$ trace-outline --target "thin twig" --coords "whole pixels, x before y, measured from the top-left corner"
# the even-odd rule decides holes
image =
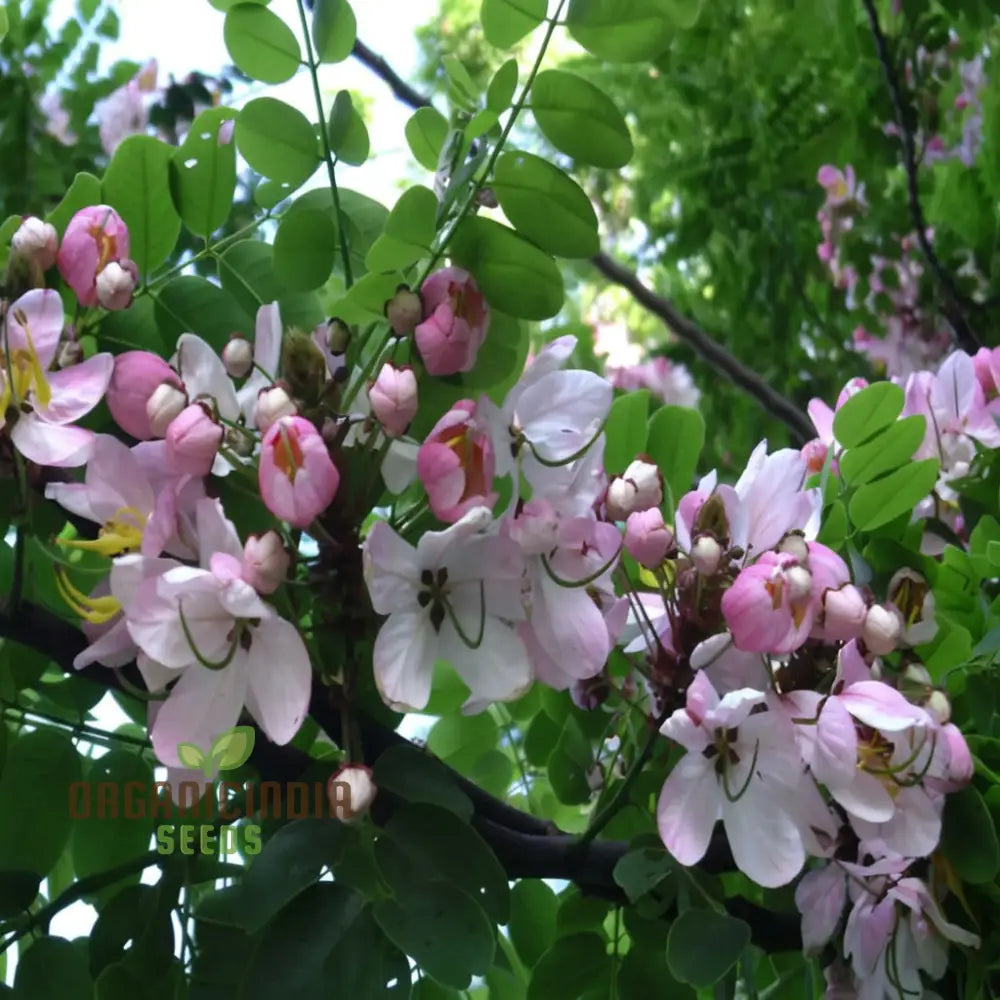
[[[877,53],[889,92],[902,145],[903,163],[907,178],[909,208],[919,245],[926,260],[943,291],[945,299],[943,311],[953,328],[959,346],[972,354],[981,346],[981,342],[964,315],[962,306],[970,304],[955,283],[954,279],[937,256],[927,235],[927,224],[920,201],[918,182],[918,165],[913,134],[907,126],[902,94],[885,35],[879,22],[874,0],[862,0],[868,16]]]
[[[591,262],[604,276],[628,290],[637,302],[662,320],[675,335],[693,348],[700,357],[759,402],[764,409],[787,426],[799,443],[805,443],[816,435],[808,416],[794,404],[731,354],[693,321],[679,313],[672,303],[645,286],[637,275],[602,251],[591,258]]]
[[[388,85],[397,99],[415,109],[432,106],[430,99],[420,93],[404,80],[399,75],[383,57],[375,53],[359,39],[356,39],[352,52],[353,56],[370,69]]]

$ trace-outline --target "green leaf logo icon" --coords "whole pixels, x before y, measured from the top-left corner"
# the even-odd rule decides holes
[[[255,739],[255,729],[250,726],[237,726],[223,732],[213,742],[209,756],[212,762],[218,766],[219,770],[229,770],[234,769],[245,763],[253,750]]]
[[[202,750],[197,746],[191,743],[179,743],[177,752],[180,762],[186,768],[194,770],[201,770],[206,763],[206,759]]]

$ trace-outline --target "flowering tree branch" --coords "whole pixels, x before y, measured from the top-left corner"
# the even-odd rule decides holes
[[[898,77],[889,50],[888,42],[880,24],[874,0],[863,0],[870,24],[877,54],[889,92],[902,146],[904,168],[906,173],[909,208],[920,248],[945,296],[944,313],[954,329],[956,339],[961,349],[974,353],[982,344],[963,312],[963,307],[974,306],[962,293],[934,250],[927,234],[928,227],[919,196],[918,165],[913,134],[907,125],[903,99]]]
[[[584,892],[624,905],[626,897],[614,878],[615,865],[631,848],[627,841],[586,841],[558,830],[551,824],[523,812],[494,797],[464,777],[452,771],[453,780],[474,804],[472,825],[493,850],[509,878],[548,878],[570,880]],[[120,687],[117,673],[95,663],[77,672],[72,665],[74,657],[88,644],[84,635],[71,624],[38,605],[25,602],[16,617],[0,608],[0,637],[16,641],[49,657],[67,673],[85,678],[111,690]],[[738,897],[726,901],[728,911],[749,923],[755,944],[770,951],[795,950],[801,946],[798,914],[774,913]],[[307,754],[291,746],[275,746],[258,727],[251,761],[265,780],[292,781],[310,761]],[[371,766],[387,749],[408,743],[400,734],[362,716],[357,718],[365,761]],[[334,741],[340,736],[340,717],[325,688],[316,685],[310,705],[310,714]],[[724,834],[719,830],[715,835],[700,868],[711,875],[733,870],[733,860]],[[125,669],[135,683],[141,681],[134,666]]]
[[[657,294],[643,284],[637,275],[602,251],[591,258],[591,262],[604,276],[628,290],[637,302],[662,320],[675,335],[689,345],[707,362],[758,401],[765,410],[788,426],[797,440],[802,443],[815,437],[815,432],[807,415],[731,354],[693,321],[680,313],[669,300]]]

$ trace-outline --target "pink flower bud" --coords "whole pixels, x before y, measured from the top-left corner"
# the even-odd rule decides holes
[[[834,641],[847,641],[860,637],[863,629],[867,611],[865,600],[859,590],[853,584],[846,584],[836,589],[828,589],[823,596],[823,612],[822,639]]]
[[[147,409],[150,398],[159,387],[166,382],[181,390],[182,386],[176,373],[161,357],[146,351],[135,350],[122,353],[115,357],[113,374],[107,391],[106,399],[113,418],[123,430],[138,440],[149,440],[157,435],[151,427]]]
[[[135,286],[138,279],[138,269],[132,260],[124,259],[117,262],[112,260],[96,277],[96,290],[98,302],[103,308],[110,310],[119,310],[127,308],[131,305]]]
[[[435,425],[418,451],[417,471],[427,493],[431,509],[440,521],[456,523],[467,511],[479,506],[493,507],[498,497],[492,490],[495,467],[495,457],[489,435],[480,430],[475,422],[477,405],[470,400],[463,400],[456,403]]]
[[[254,413],[257,426],[262,433],[266,433],[277,420],[284,418],[298,415],[298,408],[282,385],[275,385],[263,390],[259,393]]]
[[[330,456],[322,437],[313,424],[297,416],[285,416],[273,423],[263,437],[259,466],[259,488],[265,504],[272,514],[296,527],[305,528],[330,505],[339,487],[340,475]]]
[[[166,453],[168,468],[176,474],[187,474],[200,477],[208,475],[224,436],[223,427],[213,419],[207,405],[200,403],[194,403],[185,408],[169,425],[166,436]]]
[[[76,213],[68,224],[57,257],[59,270],[65,282],[73,289],[82,305],[92,307],[98,305],[97,277],[110,263],[129,258],[129,233],[121,217],[109,206],[100,205],[85,208]]]
[[[997,378],[1000,367],[1000,351],[982,346],[973,357],[973,365],[976,378],[980,385],[987,400],[992,400],[997,394],[1000,389]]]
[[[637,458],[626,469],[622,475],[614,478],[608,486],[605,503],[608,520],[615,521],[626,520],[631,513],[659,506],[663,501],[662,477],[658,468],[649,462]]]
[[[165,437],[171,422],[189,405],[186,393],[171,382],[163,382],[153,393],[147,403],[146,412],[152,436],[159,438]]]
[[[903,618],[896,609],[886,605],[873,605],[867,612],[862,633],[862,637],[868,649],[873,653],[880,656],[890,653],[895,649],[903,630]]]
[[[385,305],[385,314],[394,333],[398,336],[405,336],[412,333],[423,318],[423,305],[420,295],[402,284],[397,290],[394,296]]]
[[[345,823],[353,822],[368,812],[378,791],[371,769],[363,765],[349,764],[343,766],[328,779],[327,790],[328,799],[335,818]]]
[[[289,554],[280,535],[275,530],[269,530],[263,534],[250,536],[245,544],[242,567],[242,578],[261,594],[272,594],[285,580],[291,561]]]
[[[713,536],[706,534],[701,534],[693,542],[690,554],[691,561],[701,576],[713,576],[719,568],[723,553],[721,545]]]
[[[387,362],[381,370],[375,382],[369,386],[368,394],[372,412],[388,436],[395,437],[403,434],[416,415],[418,404],[416,376],[410,366],[399,367]]]
[[[415,342],[428,373],[432,375],[448,375],[470,371],[474,366],[477,353],[485,338],[489,326],[490,314],[482,294],[469,274],[458,268],[446,268],[431,275],[422,285],[420,295],[423,301],[426,319],[415,328]]]
[[[627,517],[624,542],[628,552],[639,564],[649,569],[654,569],[660,565],[674,544],[673,532],[665,525],[661,511],[657,506],[647,510],[634,512]]]
[[[55,264],[58,252],[58,233],[52,225],[32,216],[24,218],[11,240],[11,249],[13,253],[29,259],[42,270],[47,270]]]
[[[240,379],[246,377],[251,371],[253,364],[253,348],[249,341],[238,335],[234,335],[227,343],[223,349],[221,356],[227,373],[231,378]]]

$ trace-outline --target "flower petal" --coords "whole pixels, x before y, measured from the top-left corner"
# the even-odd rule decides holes
[[[281,618],[273,618],[254,630],[247,661],[249,684],[247,703],[251,713],[272,741],[284,746],[296,735],[307,712],[311,689],[312,673],[308,653],[301,637],[293,625]]]

